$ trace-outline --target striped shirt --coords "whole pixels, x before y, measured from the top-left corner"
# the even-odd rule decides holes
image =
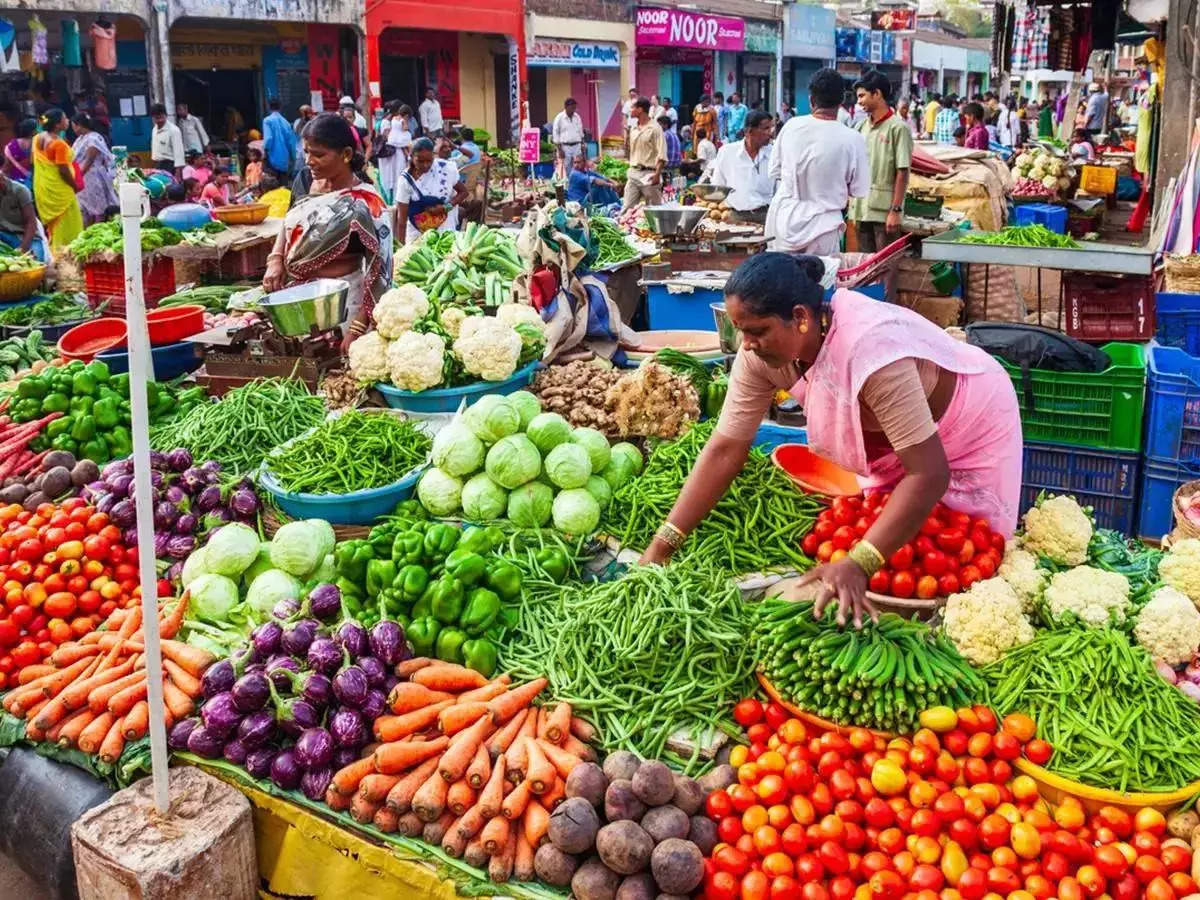
[[[934,139],[940,144],[955,144],[954,133],[960,125],[960,116],[957,107],[948,107],[940,110],[936,116],[934,132]]]

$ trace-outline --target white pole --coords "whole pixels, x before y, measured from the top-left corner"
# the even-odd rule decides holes
[[[134,471],[134,492],[138,538],[139,579],[141,584],[145,663],[148,679],[149,728],[155,806],[160,816],[168,812],[168,770],[155,564],[153,511],[154,499],[151,476],[146,383],[152,376],[142,277],[141,220],[149,195],[141,184],[125,183],[120,186],[120,203],[123,229],[126,301]]]

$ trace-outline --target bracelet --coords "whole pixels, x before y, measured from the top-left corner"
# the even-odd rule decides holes
[[[847,557],[856,563],[869,578],[883,567],[885,559],[879,550],[872,544],[864,539],[859,541],[848,553]]]
[[[366,333],[367,329],[366,324],[358,320],[355,320],[349,325],[348,330],[352,333],[360,336]]]
[[[686,540],[687,536],[681,529],[669,522],[664,522],[655,533],[655,537],[661,540],[674,550],[678,550]]]

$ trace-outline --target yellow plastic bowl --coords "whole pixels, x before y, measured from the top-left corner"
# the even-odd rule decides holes
[[[1042,796],[1053,805],[1059,804],[1067,796],[1075,797],[1091,813],[1104,806],[1115,806],[1134,814],[1140,808],[1149,807],[1165,813],[1180,806],[1200,793],[1200,780],[1172,792],[1123,792],[1094,787],[1060,776],[1023,758],[1014,761],[1014,765],[1020,772],[1029,776],[1037,782]]]

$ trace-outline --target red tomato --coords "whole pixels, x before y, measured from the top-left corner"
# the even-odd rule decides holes
[[[889,566],[896,570],[908,569],[913,563],[914,555],[914,547],[910,544],[905,544],[892,554],[888,561]]]
[[[964,565],[959,573],[959,581],[963,589],[967,589],[974,583],[981,580],[981,574],[979,569],[973,565]]]
[[[1176,845],[1162,847],[1161,858],[1168,873],[1188,872],[1190,867],[1191,852],[1187,849]]]
[[[930,599],[936,596],[938,591],[938,579],[932,575],[924,575],[918,581],[916,587],[916,596],[923,599]]]
[[[921,564],[924,572],[929,575],[939,577],[946,572],[947,566],[947,561],[946,556],[942,551],[935,549],[931,549],[923,554]]]
[[[18,642],[20,635],[20,630],[14,621],[10,618],[0,619],[0,646],[8,647]]]
[[[11,609],[11,619],[18,628],[25,628],[31,624],[35,618],[36,614],[32,606],[23,603]]]
[[[1116,846],[1110,844],[1096,848],[1094,855],[1094,865],[1104,877],[1111,879],[1120,877],[1127,871],[1129,864],[1124,855]]]
[[[803,900],[803,890],[801,885],[792,877],[788,875],[778,875],[771,880],[769,891],[770,900]],[[714,896],[711,889],[705,893],[710,897]]]
[[[1040,739],[1034,739],[1025,744],[1024,749],[1024,756],[1036,765],[1043,765],[1048,762],[1053,752],[1052,746],[1048,743]]]
[[[920,534],[933,538],[941,531],[943,527],[939,519],[931,515],[925,520],[920,529]]]
[[[802,884],[801,895],[802,900],[829,900],[829,896],[828,892],[821,884],[810,882]]]
[[[824,519],[817,522],[814,526],[812,534],[816,536],[818,542],[822,542],[826,540],[830,540],[837,529],[837,525],[830,519]]]
[[[738,876],[745,874],[750,869],[750,857],[733,846],[722,846],[714,850],[713,860],[717,869]]]
[[[879,797],[874,797],[867,802],[864,809],[864,818],[868,825],[881,829],[889,828],[895,821],[895,813],[886,801]]]
[[[764,714],[763,705],[760,701],[752,698],[746,698],[734,706],[733,715],[736,722],[744,727],[748,727],[757,723],[762,720]]]
[[[934,536],[934,540],[938,547],[947,553],[957,555],[962,549],[966,539],[964,532],[958,529],[939,530]]]
[[[958,576],[952,573],[948,573],[941,576],[938,581],[939,593],[943,595],[951,595],[959,592],[960,586],[960,582]]]
[[[1175,900],[1176,896],[1175,892],[1169,883],[1165,878],[1159,877],[1147,884],[1145,890],[1145,896],[1146,900]]]
[[[995,573],[996,569],[996,565],[990,554],[983,554],[981,555],[976,555],[972,561],[972,563],[980,572],[983,579],[991,578]]]
[[[869,529],[872,523],[868,517],[864,516],[860,516],[852,526],[857,537],[862,538]]]
[[[1196,884],[1188,874],[1180,872],[1172,872],[1167,879],[1169,884],[1179,897],[1186,897],[1197,892]]]
[[[784,852],[795,859],[807,850],[808,844],[804,826],[797,822],[793,822],[784,828],[781,837],[781,844]]]
[[[885,567],[875,572],[869,579],[868,587],[872,592],[886,595],[890,589],[891,584],[892,574],[890,570]]]
[[[710,793],[705,800],[706,812],[710,818],[717,821],[733,813],[733,805],[729,795],[726,790],[718,790]]]
[[[823,880],[825,872],[824,867],[816,854],[809,852],[803,854],[796,858],[795,863],[796,875],[802,883],[809,882],[818,882]]]
[[[932,865],[923,863],[916,866],[909,878],[909,885],[913,890],[920,891],[924,890],[935,891],[940,891],[944,885],[945,879],[941,870]]]
[[[49,595],[44,603],[42,608],[46,615],[51,617],[64,618],[72,616],[76,610],[77,602],[75,595],[67,592],[63,591]]]
[[[766,723],[772,731],[777,731],[792,715],[777,702],[771,702],[765,705],[764,714]]]
[[[899,571],[892,578],[890,589],[890,595],[900,598],[908,598],[912,596],[915,591],[916,585],[912,574],[906,571]]]
[[[832,542],[834,549],[849,550],[857,537],[853,529],[848,525],[844,525],[837,528],[832,538]]]
[[[872,899],[877,900],[896,900],[905,894],[906,884],[897,873],[889,870],[883,870],[872,875],[868,883]]]
[[[1133,868],[1133,873],[1140,884],[1147,885],[1156,878],[1166,878],[1168,872],[1162,860],[1148,855],[1139,855],[1135,861]]]
[[[815,556],[820,542],[814,530],[806,535],[801,542],[801,548],[805,555],[811,557]]]
[[[23,641],[14,648],[11,655],[17,669],[23,668],[28,665],[38,663],[42,658],[39,650],[37,644],[30,640]]]
[[[858,518],[858,508],[852,503],[850,498],[846,497],[836,497],[831,504],[831,509],[834,521],[839,525],[850,525]]]

